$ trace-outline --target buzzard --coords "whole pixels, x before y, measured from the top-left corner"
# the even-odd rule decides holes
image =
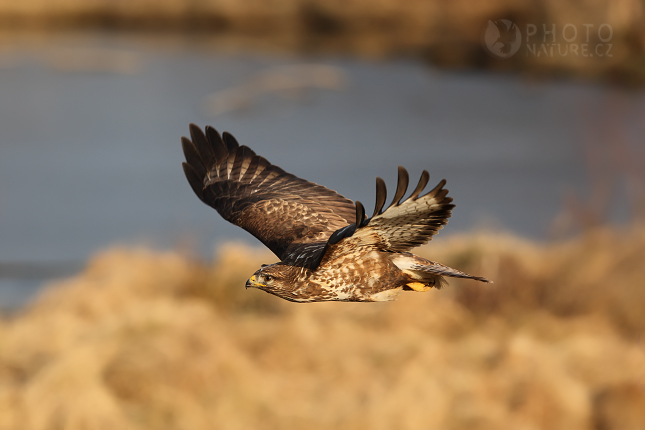
[[[183,169],[190,185],[201,201],[217,210],[224,219],[247,230],[276,254],[281,262],[263,266],[247,281],[246,286],[260,289],[292,302],[343,301],[391,301],[402,291],[426,291],[433,287],[439,288],[445,283],[444,276],[473,279],[484,283],[489,281],[422,258],[408,251],[429,241],[446,223],[454,207],[442,180],[436,187],[422,195],[430,176],[424,170],[414,191],[403,201],[410,177],[404,168],[398,167],[398,183],[393,200],[385,210],[386,186],[382,178],[376,178],[376,205],[372,216],[367,219],[362,203],[354,202],[327,188],[295,176],[272,164],[246,146],[240,146],[234,137],[226,131],[221,135],[209,125],[203,132],[197,125],[190,124],[190,139],[182,137],[182,145],[186,160]]]

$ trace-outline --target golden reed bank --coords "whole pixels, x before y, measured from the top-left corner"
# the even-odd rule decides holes
[[[450,287],[421,294],[407,294],[395,302],[292,304],[257,290],[244,290],[244,281],[260,264],[272,258],[268,251],[232,244],[222,245],[212,263],[200,262],[181,253],[131,249],[109,249],[92,258],[80,274],[52,285],[26,309],[3,319],[0,325],[0,430],[176,429],[496,429],[633,430],[645,428],[645,312],[644,229],[636,227],[621,230],[599,228],[570,240],[539,244],[498,233],[455,236],[435,241],[421,250],[423,255],[494,279],[493,285],[475,285],[451,280]]]

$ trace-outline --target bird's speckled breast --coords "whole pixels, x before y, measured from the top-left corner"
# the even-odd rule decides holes
[[[315,297],[319,300],[360,301],[374,301],[391,300],[399,292],[404,280],[404,276],[401,272],[390,260],[390,254],[372,250],[364,254],[365,250],[355,249],[355,251],[325,259],[315,271],[306,273],[297,281],[298,287],[292,292],[294,300],[299,301],[297,297],[302,297],[304,301],[310,301],[305,298]],[[390,290],[392,294],[385,293]]]

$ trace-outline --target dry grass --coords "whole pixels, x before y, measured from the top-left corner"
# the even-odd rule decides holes
[[[273,259],[267,251],[229,245],[222,247],[213,265],[200,264],[178,254],[115,248],[93,258],[82,274],[53,286],[28,309],[0,325],[0,429],[42,430],[49,429],[393,429],[645,429],[645,347],[641,338],[645,325],[645,270],[641,262],[645,249],[645,229],[635,228],[623,232],[599,230],[567,243],[540,245],[497,234],[457,237],[434,243],[422,250],[423,255],[496,280],[491,286],[454,282],[446,290],[404,294],[397,302],[369,304],[327,303],[302,305],[285,302],[259,291],[244,291],[243,281],[262,263]]]

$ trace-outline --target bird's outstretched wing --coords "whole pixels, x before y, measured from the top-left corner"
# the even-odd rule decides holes
[[[354,224],[339,230],[332,235],[327,243],[329,247],[345,239],[348,248],[355,246],[373,246],[381,250],[397,252],[404,252],[429,241],[447,222],[453,208],[452,198],[447,197],[448,190],[444,188],[446,181],[442,180],[437,186],[424,195],[420,195],[430,179],[427,171],[423,171],[418,184],[410,196],[402,201],[403,197],[407,190],[409,179],[408,173],[403,167],[399,167],[397,189],[392,202],[384,212],[383,207],[386,200],[386,187],[384,181],[380,178],[376,179],[377,191],[376,204],[373,216],[359,223],[359,228]]]
[[[190,124],[191,139],[182,138],[182,146],[187,161],[182,164],[187,178],[194,192],[203,202],[217,210],[223,218],[251,233],[276,254],[284,263],[306,267],[317,265],[330,235],[337,230],[355,221],[356,208],[353,202],[334,191],[317,184],[306,181],[273,165],[246,146],[240,146],[233,136],[225,132],[222,136],[212,127],[206,127],[205,133],[196,125]]]

